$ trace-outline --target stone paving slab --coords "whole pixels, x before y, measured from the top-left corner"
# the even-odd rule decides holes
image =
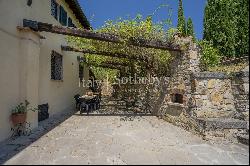
[[[38,131],[29,136],[25,137],[21,137],[13,141],[8,142],[9,145],[2,145],[0,148],[0,162],[7,165],[14,164],[23,165],[39,164],[43,165],[48,164],[59,164],[63,165],[70,164],[103,164],[107,165],[116,164],[122,165],[133,164],[220,164],[249,164],[249,151],[248,146],[223,142],[218,143],[206,142],[199,137],[155,117],[145,116],[147,117],[133,117],[126,120],[127,118],[116,116],[80,116],[77,114],[66,119],[63,123],[59,124],[59,118],[56,120],[51,119],[50,122],[58,126],[54,128],[49,128],[49,122],[42,124]],[[48,132],[43,135],[41,137],[41,132]],[[22,144],[26,147],[17,147]]]

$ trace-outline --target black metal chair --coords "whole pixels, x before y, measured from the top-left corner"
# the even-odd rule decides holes
[[[96,108],[96,109],[100,109],[101,98],[102,97],[98,96],[95,98]]]
[[[85,113],[83,112],[87,112],[88,115],[90,111],[90,106],[87,102],[83,101],[82,101],[80,105],[80,114]]]
[[[80,110],[81,100],[80,99],[80,95],[78,94],[74,96],[74,98],[76,102],[76,109],[79,110]]]

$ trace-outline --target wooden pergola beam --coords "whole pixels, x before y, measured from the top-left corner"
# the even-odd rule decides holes
[[[49,24],[25,19],[23,21],[23,27],[28,27],[35,31],[43,32],[47,32],[65,35],[79,37],[83,38],[96,40],[108,42],[119,43],[123,43],[122,39],[118,36],[113,34],[103,33],[93,32],[89,30],[83,29],[70,28],[66,27]],[[180,45],[172,43],[173,42],[166,42],[158,40],[135,39],[130,39],[128,43],[130,45],[141,47],[159,49],[173,51],[181,51],[181,49]]]
[[[68,46],[61,46],[62,51],[68,51],[77,52],[85,54],[90,54],[104,56],[108,56],[112,57],[121,58],[131,59],[135,60],[148,62],[149,60],[146,56],[138,55],[130,55],[117,52],[98,51],[87,49],[79,49]]]

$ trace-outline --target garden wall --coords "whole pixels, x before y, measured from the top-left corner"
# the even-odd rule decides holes
[[[169,122],[199,134],[207,138],[211,136],[216,136],[228,138],[235,137],[239,132],[248,131],[249,109],[249,71],[246,71],[229,75],[225,73],[209,72],[201,72],[200,65],[200,57],[201,59],[200,49],[197,45],[193,43],[191,38],[181,38],[177,37],[176,40],[183,43],[187,47],[186,51],[179,53],[172,53],[175,57],[170,66],[169,74],[160,84],[140,85],[128,85],[119,87],[117,92],[121,96],[131,99],[127,101],[129,102],[133,101],[135,108],[141,110],[141,112],[151,112],[152,114],[164,119]]]
[[[192,108],[194,115],[198,118],[219,118],[221,117],[226,118],[233,118],[235,117],[237,113],[236,111],[232,87],[232,83],[231,78],[227,75],[223,73],[216,73],[206,72],[202,73],[194,73],[191,81],[192,87],[192,99],[193,103]]]

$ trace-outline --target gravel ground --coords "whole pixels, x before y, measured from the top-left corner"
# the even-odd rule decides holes
[[[59,164],[63,165],[70,164],[149,164],[249,164],[249,151],[248,146],[223,142],[224,143],[215,143],[207,142],[196,136],[182,129],[172,125],[164,121],[152,116],[136,117],[102,116],[80,116],[78,113],[65,119],[62,123],[58,124],[59,118],[45,122],[40,125],[39,129],[29,136],[19,138],[0,145],[0,163],[8,165],[11,164]],[[46,126],[55,126],[52,130]]]

